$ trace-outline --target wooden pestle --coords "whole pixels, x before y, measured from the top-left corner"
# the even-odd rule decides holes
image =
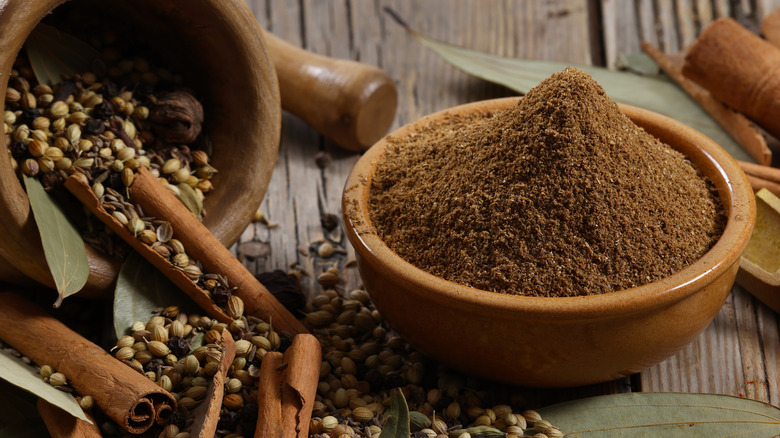
[[[683,74],[709,91],[714,97],[730,107],[744,114],[776,137],[780,137],[780,77],[780,49],[748,30],[731,18],[719,18],[708,25],[688,50],[682,69]]]
[[[398,99],[398,93],[394,82],[384,71],[376,67],[353,61],[332,58],[312,53],[287,43],[269,32],[263,32],[267,51],[276,69],[279,82],[282,107],[299,117],[323,135],[346,149],[357,151],[366,150],[387,133],[395,117]]]
[[[641,46],[643,51],[654,60],[661,70],[675,82],[705,110],[733,138],[760,164],[769,165],[772,159],[772,154],[763,136],[758,130],[744,115],[729,108],[715,98],[706,90],[684,76],[677,65],[666,55],[650,43],[642,41]]]
[[[175,238],[182,242],[187,254],[202,264],[204,272],[224,275],[231,287],[238,287],[234,294],[242,299],[246,314],[256,316],[272,324],[277,331],[293,334],[308,333],[305,328],[209,231],[186,207],[145,168],[141,167],[136,173],[130,192],[130,201],[140,205],[145,214],[171,223]],[[72,193],[94,214],[157,268],[213,317],[223,322],[232,321],[225,312],[214,304],[204,291],[153,250],[136,238],[112,216],[103,209],[83,176],[73,175],[66,180],[65,186]]]

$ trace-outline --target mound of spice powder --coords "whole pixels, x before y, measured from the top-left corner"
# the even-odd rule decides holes
[[[406,138],[393,138],[371,181],[369,213],[379,236],[401,257],[425,271],[451,281],[483,290],[532,296],[573,296],[603,293],[643,285],[679,271],[701,257],[714,245],[725,227],[725,215],[715,189],[685,157],[635,125],[588,74],[569,67],[542,82],[513,108],[490,115],[453,116],[435,123]]]

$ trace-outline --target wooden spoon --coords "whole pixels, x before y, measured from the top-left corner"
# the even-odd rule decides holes
[[[395,117],[398,99],[397,89],[392,79],[382,70],[373,66],[353,61],[332,58],[313,53],[294,46],[267,32],[263,32],[265,47],[276,69],[280,88],[281,106],[302,119],[323,135],[348,150],[357,151],[366,150],[387,133]]]

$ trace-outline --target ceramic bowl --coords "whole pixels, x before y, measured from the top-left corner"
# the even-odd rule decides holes
[[[621,105],[621,110],[645,130],[684,154],[715,184],[728,214],[728,221],[722,237],[701,259],[674,275],[640,287],[593,296],[551,298],[515,296],[478,290],[449,282],[418,269],[397,256],[377,235],[368,214],[367,203],[372,176],[388,145],[386,139],[379,141],[356,164],[345,185],[342,204],[347,234],[356,251],[359,271],[372,300],[389,324],[411,344],[425,354],[451,367],[470,374],[518,385],[538,387],[567,387],[603,382],[638,372],[671,356],[695,338],[715,317],[732,288],[742,254],[750,237],[755,218],[755,204],[751,188],[739,166],[725,151],[700,133],[678,122],[652,112]],[[496,112],[516,104],[519,98],[506,98],[463,105],[425,117],[393,132],[390,136],[402,138],[448,113]]]
[[[24,42],[39,22],[50,14],[59,15],[65,8],[109,22],[133,23],[133,28],[167,59],[171,71],[183,73],[186,84],[201,98],[205,112],[204,129],[214,147],[212,163],[220,172],[212,179],[215,189],[206,199],[204,224],[226,246],[232,245],[250,222],[266,191],[277,156],[281,115],[278,85],[274,67],[266,53],[259,26],[245,3],[240,0],[165,1],[141,0],[127,1],[63,0],[9,0],[0,5],[0,108],[4,101],[8,80],[14,61]],[[18,281],[25,276],[45,285],[53,286],[26,195],[11,167],[6,144],[0,143],[0,280]],[[86,289],[94,293],[110,292],[120,265],[87,247],[91,272]]]

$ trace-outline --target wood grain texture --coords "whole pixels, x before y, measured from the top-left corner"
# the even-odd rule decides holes
[[[724,0],[640,0],[633,2],[614,0],[561,0],[542,2],[519,0],[299,0],[246,0],[262,27],[291,43],[320,54],[362,61],[385,69],[395,81],[399,91],[399,108],[393,129],[432,112],[465,102],[511,95],[510,91],[463,74],[420,45],[382,11],[385,6],[393,9],[416,30],[448,42],[500,55],[565,61],[574,64],[591,64],[603,48],[604,64],[611,67],[619,53],[640,53],[639,41],[646,40],[668,53],[682,49],[714,18],[731,16],[756,23],[774,7],[780,7],[780,0],[757,0],[744,2]],[[529,403],[543,404],[596,394],[641,389],[647,391],[687,391],[738,394],[779,404],[780,352],[778,316],[737,287],[713,322],[696,341],[673,357],[639,375],[607,384],[566,390],[526,390],[524,394]],[[262,210],[278,226],[274,229],[258,223],[250,225],[239,240],[268,242],[270,254],[242,260],[253,273],[299,266],[307,272],[303,289],[314,294],[317,275],[330,266],[343,267],[355,257],[345,238],[334,242],[346,251],[324,260],[316,256],[316,242],[326,237],[318,219],[322,212],[339,214],[342,184],[359,155],[341,150],[288,113],[283,116],[280,154]],[[343,283],[338,286],[346,291],[362,285],[355,269],[347,268],[342,271]],[[313,160],[318,151],[331,154],[332,162],[326,169],[319,169]]]

